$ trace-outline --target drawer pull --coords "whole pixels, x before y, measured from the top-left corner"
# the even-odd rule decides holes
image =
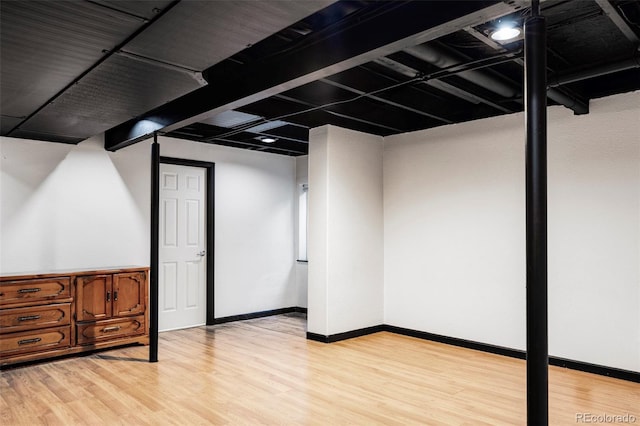
[[[108,291],[107,291],[106,296],[106,300],[108,303],[111,299],[111,293]]]
[[[24,289],[19,289],[18,292],[19,294],[32,293],[40,292],[41,290],[41,288],[28,288]]]
[[[18,321],[24,321],[37,320],[41,318],[41,316],[39,315],[28,315],[30,316],[26,316],[18,317]]]
[[[111,327],[106,327],[101,331],[105,333],[109,332],[118,331],[119,331],[121,327],[119,326],[113,326]]]
[[[18,345],[31,344],[40,342],[43,339],[39,338],[33,338],[29,339],[26,339],[18,341]]]
[[[113,295],[114,301],[118,301],[118,292],[116,291],[114,291]]]

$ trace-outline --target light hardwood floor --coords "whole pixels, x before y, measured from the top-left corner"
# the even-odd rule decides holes
[[[292,314],[170,332],[160,334],[159,363],[146,363],[148,347],[132,347],[2,371],[0,382],[0,425],[74,424],[105,425],[189,425],[193,424],[266,425],[522,425],[526,423],[525,368],[524,361],[383,332],[327,345],[305,340],[304,318]],[[636,424],[640,424],[640,384],[550,366],[550,423],[556,425],[576,425],[578,413],[636,416]]]

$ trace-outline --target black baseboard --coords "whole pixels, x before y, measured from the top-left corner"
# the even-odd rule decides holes
[[[549,357],[549,364],[555,366],[601,375],[633,382],[640,383],[640,372],[636,372],[628,370],[621,369],[593,364],[556,357]]]
[[[327,336],[314,333],[307,332],[307,339],[325,343],[330,343],[383,331],[436,342],[452,345],[469,349],[520,359],[526,359],[526,352],[521,350],[456,338],[420,331],[387,325],[379,325],[361,329]],[[549,359],[549,365],[561,367],[605,376],[640,383],[640,373],[632,371],[571,360],[551,356]]]
[[[315,341],[323,343],[330,343],[328,339],[329,336],[314,333],[308,332],[306,334],[306,338],[309,340]]]
[[[525,359],[527,354],[523,351],[495,345],[486,344],[478,342],[457,338],[420,331],[387,325],[383,325],[384,330],[393,333],[422,339],[466,348],[521,359]]]
[[[271,310],[250,313],[230,316],[218,318],[215,317],[214,324],[219,324],[237,321],[247,320],[252,319],[276,315],[291,313],[307,313],[307,308],[297,307],[290,307],[288,308],[283,308]]]
[[[384,330],[384,325],[379,325],[377,326],[369,327],[351,331],[329,335],[324,335],[313,333],[307,332],[307,339],[324,343],[332,343],[344,340],[363,336],[379,332]]]

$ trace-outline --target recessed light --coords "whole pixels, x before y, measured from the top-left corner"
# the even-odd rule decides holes
[[[277,139],[276,138],[268,137],[262,137],[259,139],[261,142],[268,143],[273,143],[277,141]]]
[[[520,29],[514,26],[510,25],[503,25],[491,34],[491,39],[498,41],[504,41],[512,39],[518,37],[522,31]]]

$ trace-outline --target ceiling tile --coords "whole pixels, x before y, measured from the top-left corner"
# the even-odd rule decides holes
[[[112,56],[62,95],[53,103],[47,106],[22,126],[22,130],[66,134],[87,137],[100,133],[113,126],[129,119],[199,87],[197,81],[187,74],[118,56]]]
[[[327,0],[293,1],[226,1],[184,1],[180,3],[126,47],[127,51],[147,57],[200,71],[228,57],[332,3]]]
[[[123,40],[142,24],[139,20],[105,13],[104,8],[85,1],[52,2],[48,1],[1,1],[0,36],[2,43],[0,54],[1,71],[0,84],[1,88],[0,107],[3,114],[17,117],[29,115],[100,59],[104,55],[103,50],[112,48]]]

